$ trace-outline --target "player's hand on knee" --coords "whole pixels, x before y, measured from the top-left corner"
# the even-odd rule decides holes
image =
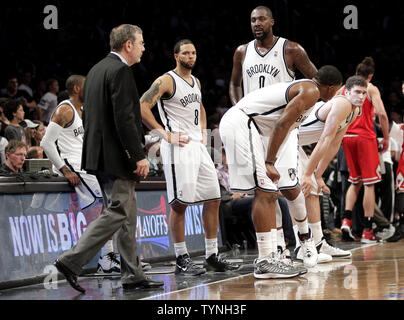
[[[325,183],[322,177],[320,177],[316,178],[316,179],[318,186],[318,193],[322,192],[321,191],[325,194],[331,194],[331,190],[329,188]]]
[[[273,164],[269,164],[267,163],[266,165],[267,175],[272,181],[273,183],[277,184],[280,178],[280,175],[276,168],[275,168]]]
[[[303,175],[301,179],[301,188],[302,192],[306,198],[307,197],[310,196],[311,190],[315,189],[315,185],[311,178],[311,176]]]
[[[149,167],[150,165],[148,160],[147,159],[144,159],[140,160],[136,163],[137,167],[135,171],[134,169],[134,173],[141,177],[146,178],[149,172]]]

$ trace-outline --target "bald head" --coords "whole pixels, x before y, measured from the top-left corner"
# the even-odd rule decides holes
[[[255,8],[252,12],[253,13],[255,11],[262,10],[260,11],[265,11],[267,16],[270,18],[273,18],[273,16],[272,12],[268,7],[264,6],[259,6]]]

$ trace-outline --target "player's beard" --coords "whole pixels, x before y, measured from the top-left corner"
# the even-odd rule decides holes
[[[264,30],[263,29],[262,34],[261,36],[257,36],[254,31],[254,37],[257,41],[258,40],[262,41],[263,40],[269,35],[270,31],[266,31]]]
[[[192,66],[185,62],[181,60],[179,60],[180,63],[182,67],[183,67],[189,70],[192,70],[195,64],[193,65]]]

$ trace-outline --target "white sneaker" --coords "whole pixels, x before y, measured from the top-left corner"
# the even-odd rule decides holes
[[[120,262],[116,256],[115,252],[111,252],[99,258],[98,263],[97,270],[97,274],[120,274],[121,271],[120,266]]]
[[[319,253],[317,248],[318,256],[317,264],[318,262],[318,264],[332,261],[332,256],[328,254],[320,252]],[[304,258],[303,255],[303,251],[301,250],[301,246],[300,246],[295,249],[296,255],[296,260],[303,262]]]
[[[323,238],[316,246],[319,253],[321,253],[329,255],[334,258],[351,258],[353,254],[349,251],[340,249],[332,246]]]
[[[383,230],[379,232],[376,233],[376,236],[383,240],[385,240],[391,237],[395,232],[395,228],[391,223],[388,228],[383,228]]]
[[[300,232],[298,232],[298,236],[301,246],[300,250],[298,251],[302,251],[303,258],[303,262],[306,267],[313,267],[317,264],[318,260],[318,253],[316,247],[314,243],[313,237],[310,228],[308,234],[300,234]]]

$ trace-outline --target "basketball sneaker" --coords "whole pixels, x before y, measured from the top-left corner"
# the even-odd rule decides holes
[[[254,277],[260,279],[285,278],[289,278],[294,277],[299,275],[301,273],[297,269],[292,266],[288,265],[284,263],[277,257],[277,253],[273,252],[268,256],[264,257],[260,259],[258,258],[254,260]]]
[[[382,240],[374,235],[374,231],[373,229],[369,230],[363,229],[362,237],[361,239],[361,243],[375,243],[379,241],[381,241]]]
[[[236,270],[240,268],[240,265],[226,261],[222,256],[215,254],[211,254],[204,262],[204,267],[207,271],[224,272],[228,270],[231,271]]]
[[[113,252],[111,252],[99,258],[97,268],[97,274],[120,274],[121,271],[120,266],[120,262],[117,257],[117,255]]]
[[[315,245],[314,242],[311,230],[309,228],[309,232],[305,234],[300,234],[300,232],[298,232],[298,236],[300,243],[301,247],[298,251],[301,251],[301,255],[303,262],[303,264],[307,267],[312,267],[316,265],[318,261],[318,253]]]
[[[377,232],[376,233],[376,237],[381,238],[379,239],[385,240],[389,238],[394,235],[394,234],[396,230],[395,228],[392,224],[388,224],[390,225],[386,228],[383,228],[381,231]]]
[[[152,267],[150,263],[145,262],[141,261],[142,270],[144,271],[148,271],[152,269]]]
[[[352,233],[352,220],[345,218],[344,218],[341,223],[342,238],[347,241],[354,241],[355,239]]]
[[[307,268],[306,268],[302,266],[294,265],[291,256],[289,249],[282,250],[282,246],[278,246],[278,256],[281,261],[286,264],[294,267],[295,268],[299,271],[299,275],[302,275],[308,272]]]
[[[321,254],[325,254],[329,255],[333,258],[351,258],[353,254],[349,251],[340,249],[332,246],[328,243],[324,237],[323,237],[321,241],[316,245],[317,251]]]
[[[317,248],[318,258],[317,263],[320,264],[320,263],[324,263],[332,261],[332,257],[331,255],[320,252],[319,253]],[[295,257],[296,261],[304,263],[304,259],[303,252],[301,249],[301,246],[298,246],[295,250]]]
[[[183,255],[181,255],[176,258],[176,263],[175,274],[178,274],[188,276],[193,276],[200,275],[206,272],[206,269],[198,266],[192,261],[188,253]]]

